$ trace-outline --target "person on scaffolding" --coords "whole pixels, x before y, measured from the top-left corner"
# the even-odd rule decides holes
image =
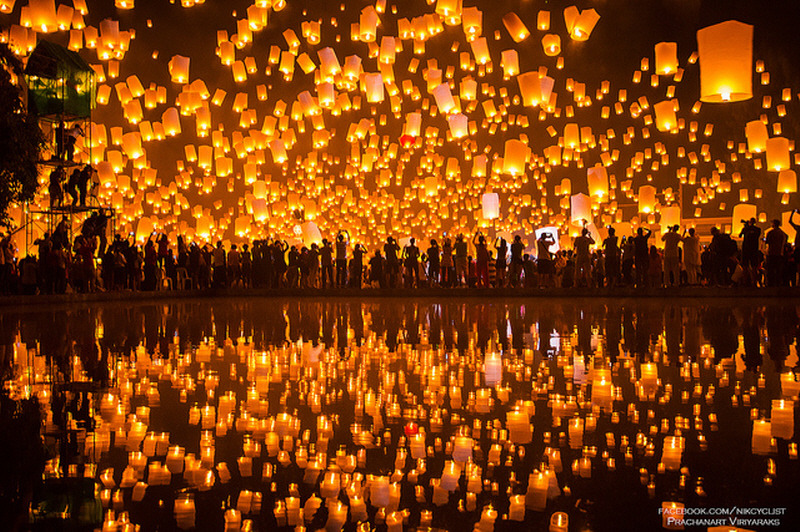
[[[71,205],[74,206],[78,203],[78,187],[80,180],[81,170],[77,168],[73,170],[68,179],[65,188],[65,192],[70,196],[71,200]]]
[[[65,144],[66,158],[68,162],[72,162],[78,137],[84,135],[83,131],[79,124],[74,124],[70,129],[66,131],[66,135],[64,140]]]
[[[66,173],[63,166],[59,165],[53,170],[51,172],[49,176],[49,183],[48,192],[49,190],[51,208],[63,206],[64,194],[63,195],[62,183],[66,177]]]
[[[91,180],[94,172],[92,165],[86,164],[83,169],[79,171],[79,176],[77,182],[77,188],[79,193],[80,199],[80,206],[86,206],[86,201],[88,184]]]

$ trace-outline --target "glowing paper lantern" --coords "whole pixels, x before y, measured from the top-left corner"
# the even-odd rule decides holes
[[[191,58],[179,55],[174,55],[168,64],[168,69],[173,82],[181,84],[187,83],[189,79],[189,73],[190,59]]]
[[[580,41],[584,41],[588,40],[595,26],[599,20],[600,16],[595,9],[591,8],[592,9],[583,10],[574,22],[574,24],[570,30],[570,36],[573,40]]]
[[[384,89],[383,78],[380,73],[372,73],[370,74],[366,74],[364,78],[366,89],[367,102],[371,103],[378,103],[384,101]]]
[[[677,43],[673,42],[662,42],[655,45],[655,65],[656,73],[660,75],[667,75],[674,74],[677,70],[678,66],[677,53]]]
[[[679,205],[673,205],[660,208],[660,219],[661,233],[663,234],[667,232],[670,227],[681,224],[681,213]]]
[[[741,203],[734,206],[732,212],[732,229],[731,233],[735,236],[738,236],[743,226],[741,222],[743,220],[747,221],[753,218],[757,218],[757,206],[755,205]]]
[[[640,213],[646,213],[648,214],[654,212],[656,203],[656,194],[657,190],[654,186],[648,185],[644,185],[639,188],[638,209]]]
[[[510,139],[505,142],[505,148],[503,160],[503,173],[509,174],[513,176],[517,176],[524,173],[525,167],[528,162],[530,155],[530,148],[523,141],[515,139]]]
[[[579,193],[570,196],[571,224],[581,224],[592,220],[591,207],[591,198],[585,194]]]
[[[30,0],[28,7],[28,13],[30,17],[31,26],[37,31],[45,33],[51,32],[58,29],[58,25],[57,14],[54,0]]]
[[[456,139],[462,138],[468,135],[468,119],[464,114],[459,113],[448,116],[448,123],[452,137]]]
[[[455,109],[455,102],[454,100],[448,84],[442,83],[435,87],[432,92],[436,102],[436,104],[440,111],[447,114],[448,113]]]
[[[587,174],[588,188],[590,196],[600,198],[605,198],[608,194],[608,176],[606,168],[602,164],[597,164],[587,170]]]
[[[516,13],[511,12],[503,16],[502,20],[506,29],[513,40],[518,43],[523,41],[530,36],[530,32],[526,26]]]
[[[499,195],[496,193],[485,193],[482,197],[482,214],[484,219],[489,220],[493,220],[499,217]]]
[[[745,133],[747,140],[749,152],[758,153],[765,151],[769,135],[767,127],[761,120],[754,120],[747,123],[745,127]]]
[[[766,143],[767,164],[768,170],[775,171],[780,171],[789,168],[790,162],[789,139],[781,137],[775,137],[767,140]]]
[[[752,97],[752,54],[753,26],[736,21],[727,21],[701,29],[697,33],[701,83],[700,100],[704,102],[732,102],[746,100]]]
[[[561,52],[561,37],[557,34],[547,34],[542,37],[542,45],[545,55],[552,57],[559,55]]]
[[[569,123],[565,125],[564,130],[563,136],[564,140],[564,146],[572,148],[579,146],[580,142],[580,130],[578,124],[574,123]]]
[[[314,243],[320,245],[322,241],[322,236],[320,231],[317,225],[312,221],[307,221],[302,224],[302,230],[303,240],[305,244],[309,246]]]
[[[677,127],[677,121],[674,104],[670,99],[654,104],[654,109],[656,117],[656,126],[659,131],[666,132],[673,130]]]
[[[785,194],[797,192],[797,177],[795,171],[789,169],[780,171],[778,178],[777,191]]]
[[[521,74],[516,77],[520,88],[520,92],[525,106],[536,106],[549,100],[555,81],[554,79],[547,76],[540,77],[538,72],[534,71]]]

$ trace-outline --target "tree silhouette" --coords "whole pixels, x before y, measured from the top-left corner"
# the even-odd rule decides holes
[[[38,170],[37,163],[40,157],[40,152],[46,142],[36,118],[28,114],[23,99],[23,92],[18,83],[22,80],[22,65],[5,43],[0,43],[0,110],[0,175],[0,226],[9,226],[11,221],[8,215],[9,207],[14,203],[21,203],[32,200],[38,188]]]

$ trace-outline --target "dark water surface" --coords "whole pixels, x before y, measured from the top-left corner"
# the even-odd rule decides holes
[[[798,307],[792,300],[498,299],[417,300],[395,299],[213,299],[137,305],[106,304],[0,313],[0,369],[5,392],[0,411],[0,514],[18,517],[14,527],[39,529],[172,530],[194,526],[199,530],[341,529],[340,516],[345,530],[436,528],[450,530],[561,530],[550,525],[564,512],[570,530],[661,530],[668,503],[683,504],[686,518],[720,520],[687,522],[689,531],[725,524],[752,530],[800,530],[800,478],[795,431]]]

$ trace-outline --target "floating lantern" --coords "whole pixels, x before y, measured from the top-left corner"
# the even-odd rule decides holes
[[[638,196],[639,194],[638,205],[639,212],[648,214],[655,211],[657,189],[653,186],[649,185],[644,185],[639,188]]]
[[[588,222],[593,219],[591,211],[591,198],[585,194],[578,193],[570,197],[571,223],[574,224],[580,224]]]
[[[656,117],[656,126],[659,131],[666,132],[671,131],[677,127],[677,121],[674,102],[670,100],[665,100],[654,105],[654,109]]]
[[[607,196],[609,191],[608,178],[607,170],[603,165],[599,163],[587,170],[587,176],[589,195],[601,199]]]
[[[767,139],[766,144],[767,164],[768,170],[779,172],[790,167],[791,163],[789,145],[789,139],[782,137],[776,137]]]
[[[561,37],[557,34],[547,34],[542,37],[541,42],[545,55],[552,57],[557,56],[561,53]]]
[[[670,75],[675,73],[678,69],[677,50],[677,43],[673,42],[663,42],[655,44],[655,69],[657,74],[662,75]]]
[[[752,54],[753,26],[732,20],[704,28],[697,32],[698,49],[701,83],[700,100],[704,102],[734,102],[750,99],[752,95]]]
[[[168,69],[173,82],[181,84],[187,83],[189,79],[189,74],[190,58],[179,55],[174,55],[168,64]]]
[[[797,192],[797,177],[794,170],[781,170],[778,177],[777,191],[783,193],[793,193]]]
[[[599,20],[600,16],[595,9],[591,8],[581,12],[579,16],[575,18],[571,28],[568,27],[570,33],[570,37],[574,40],[579,41],[584,41],[588,40],[595,26]],[[565,9],[565,21],[567,18],[567,14]]]
[[[530,32],[527,27],[516,13],[510,12],[503,16],[502,20],[505,27],[514,42],[518,43],[523,41],[530,36]]]
[[[546,76],[540,77],[538,72],[528,72],[518,75],[517,79],[524,105],[529,106],[536,106],[548,101],[554,85],[555,79]]]
[[[509,174],[515,176],[522,175],[528,162],[530,155],[530,149],[525,142],[515,139],[510,139],[505,142],[505,148],[503,160],[503,173]]]
[[[747,123],[745,127],[745,133],[747,140],[749,152],[758,153],[765,151],[767,142],[769,136],[767,126],[760,120],[755,120]]]
[[[485,193],[482,197],[482,215],[485,220],[493,220],[499,217],[499,195],[496,193]]]

